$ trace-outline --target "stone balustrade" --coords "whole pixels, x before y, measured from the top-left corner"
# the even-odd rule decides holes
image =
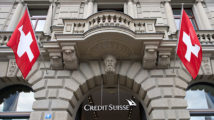
[[[202,45],[214,45],[214,31],[212,30],[201,30],[197,31],[197,34],[198,38]]]
[[[138,33],[152,33],[156,32],[155,29],[155,24],[156,20],[154,19],[134,19],[127,15],[119,12],[111,11],[102,11],[104,12],[99,12],[93,15],[86,19],[67,19],[63,19],[64,21],[65,26],[64,29],[64,33],[75,34],[80,34],[88,31],[92,29],[103,27],[111,27],[124,28],[132,31]]]
[[[12,32],[10,31],[0,31],[0,48],[2,46],[6,46],[6,45],[10,38],[12,34]],[[45,36],[43,32],[36,32],[36,36],[37,40],[41,42],[44,41],[48,41],[49,37],[50,36]]]

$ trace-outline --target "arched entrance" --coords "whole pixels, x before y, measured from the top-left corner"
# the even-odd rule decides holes
[[[131,90],[124,86],[120,86],[118,90],[118,86],[112,87],[110,87],[104,86],[102,90],[102,87],[97,87],[92,90],[88,92],[85,98],[79,107],[75,120],[110,120],[108,119],[115,120],[121,119],[124,120],[146,120],[147,118],[146,112],[145,112],[144,108],[145,108],[143,103],[141,102],[143,101],[138,98],[140,97],[131,91]]]

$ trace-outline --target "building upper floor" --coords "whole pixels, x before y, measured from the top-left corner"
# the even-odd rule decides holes
[[[6,45],[12,33],[22,16],[26,8],[28,8],[33,26],[36,33],[37,40],[41,42],[40,47],[43,54],[45,54],[45,59],[51,61],[52,68],[63,69],[63,65],[69,69],[77,68],[78,60],[94,60],[103,59],[106,54],[113,54],[116,58],[121,59],[143,60],[145,68],[155,68],[159,63],[159,68],[165,68],[169,67],[171,57],[172,59],[176,48],[177,35],[180,23],[182,3],[194,27],[197,31],[198,37],[203,46],[203,52],[213,52],[214,38],[214,0],[154,0],[84,0],[86,1],[78,0],[0,0],[0,54],[2,59],[10,58],[13,55],[11,50]],[[76,61],[73,66],[69,63],[72,61],[73,63],[73,57]],[[9,55],[4,53],[11,53]],[[147,64],[149,62],[152,64]]]
[[[196,30],[209,30],[214,29],[214,1],[210,0],[187,0],[183,1],[179,0],[84,0],[86,1],[78,0],[0,0],[0,31],[13,31],[27,6],[30,12],[32,18],[32,22],[36,31],[44,31],[45,34],[50,34],[50,26],[60,26],[64,24],[62,19],[86,19],[95,14],[104,11],[116,11],[120,13],[128,16],[133,19],[156,19],[155,24],[161,26],[169,26],[170,33],[175,33],[179,26],[181,6],[182,1],[184,3],[184,7],[190,18]],[[119,18],[118,14],[111,14],[104,16],[100,15],[95,17],[99,18],[98,22],[108,18],[110,16],[113,20]]]

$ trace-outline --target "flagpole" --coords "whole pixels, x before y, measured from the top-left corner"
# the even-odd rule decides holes
[[[43,62],[46,73],[47,75],[48,73],[47,68],[45,64],[43,55],[40,48],[41,42],[36,39],[36,36],[35,37],[36,41],[39,49],[39,51],[41,55],[41,59]],[[27,10],[29,19],[30,19],[31,24],[32,28],[33,26],[30,16],[29,10],[26,3],[25,6]],[[36,35],[35,33],[35,30],[33,28],[34,35]],[[39,44],[38,45],[38,43],[39,43]]]
[[[183,7],[184,3],[182,3],[181,12],[181,14],[179,15],[181,15],[179,28],[179,32],[177,38],[176,47],[174,57],[174,62],[173,73],[175,73],[175,66],[177,55],[176,56],[177,51],[179,38],[180,34],[181,25],[183,13],[184,8]]]

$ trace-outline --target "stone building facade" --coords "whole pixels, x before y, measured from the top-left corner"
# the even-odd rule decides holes
[[[57,120],[75,120],[79,109],[84,100],[91,94],[100,88],[109,89],[120,87],[135,96],[145,111],[146,119],[150,120],[167,120],[190,119],[190,110],[187,109],[187,103],[185,99],[186,91],[190,85],[202,82],[213,84],[214,64],[213,56],[214,52],[214,0],[110,0],[87,0],[83,1],[79,0],[0,0],[0,86],[1,92],[9,86],[20,85],[31,87],[36,100],[32,106],[33,110],[30,115],[30,120],[44,120],[48,119]],[[33,26],[40,25],[40,20],[44,20],[43,29],[39,31],[36,30],[36,36],[40,47],[40,51],[43,56],[36,62],[26,80],[24,80],[16,64],[12,50],[5,46],[24,11],[27,6],[32,16]],[[191,20],[195,23],[197,34],[203,49],[203,60],[197,79],[193,80],[178,58],[174,60],[178,32],[175,11],[180,10],[182,1],[184,4],[184,8],[190,10],[194,16]],[[33,19],[33,14],[42,16]],[[53,116],[50,118],[46,118],[48,113]],[[9,90],[5,93],[15,92]],[[7,93],[0,101],[2,102]],[[41,12],[43,10],[48,12]]]

